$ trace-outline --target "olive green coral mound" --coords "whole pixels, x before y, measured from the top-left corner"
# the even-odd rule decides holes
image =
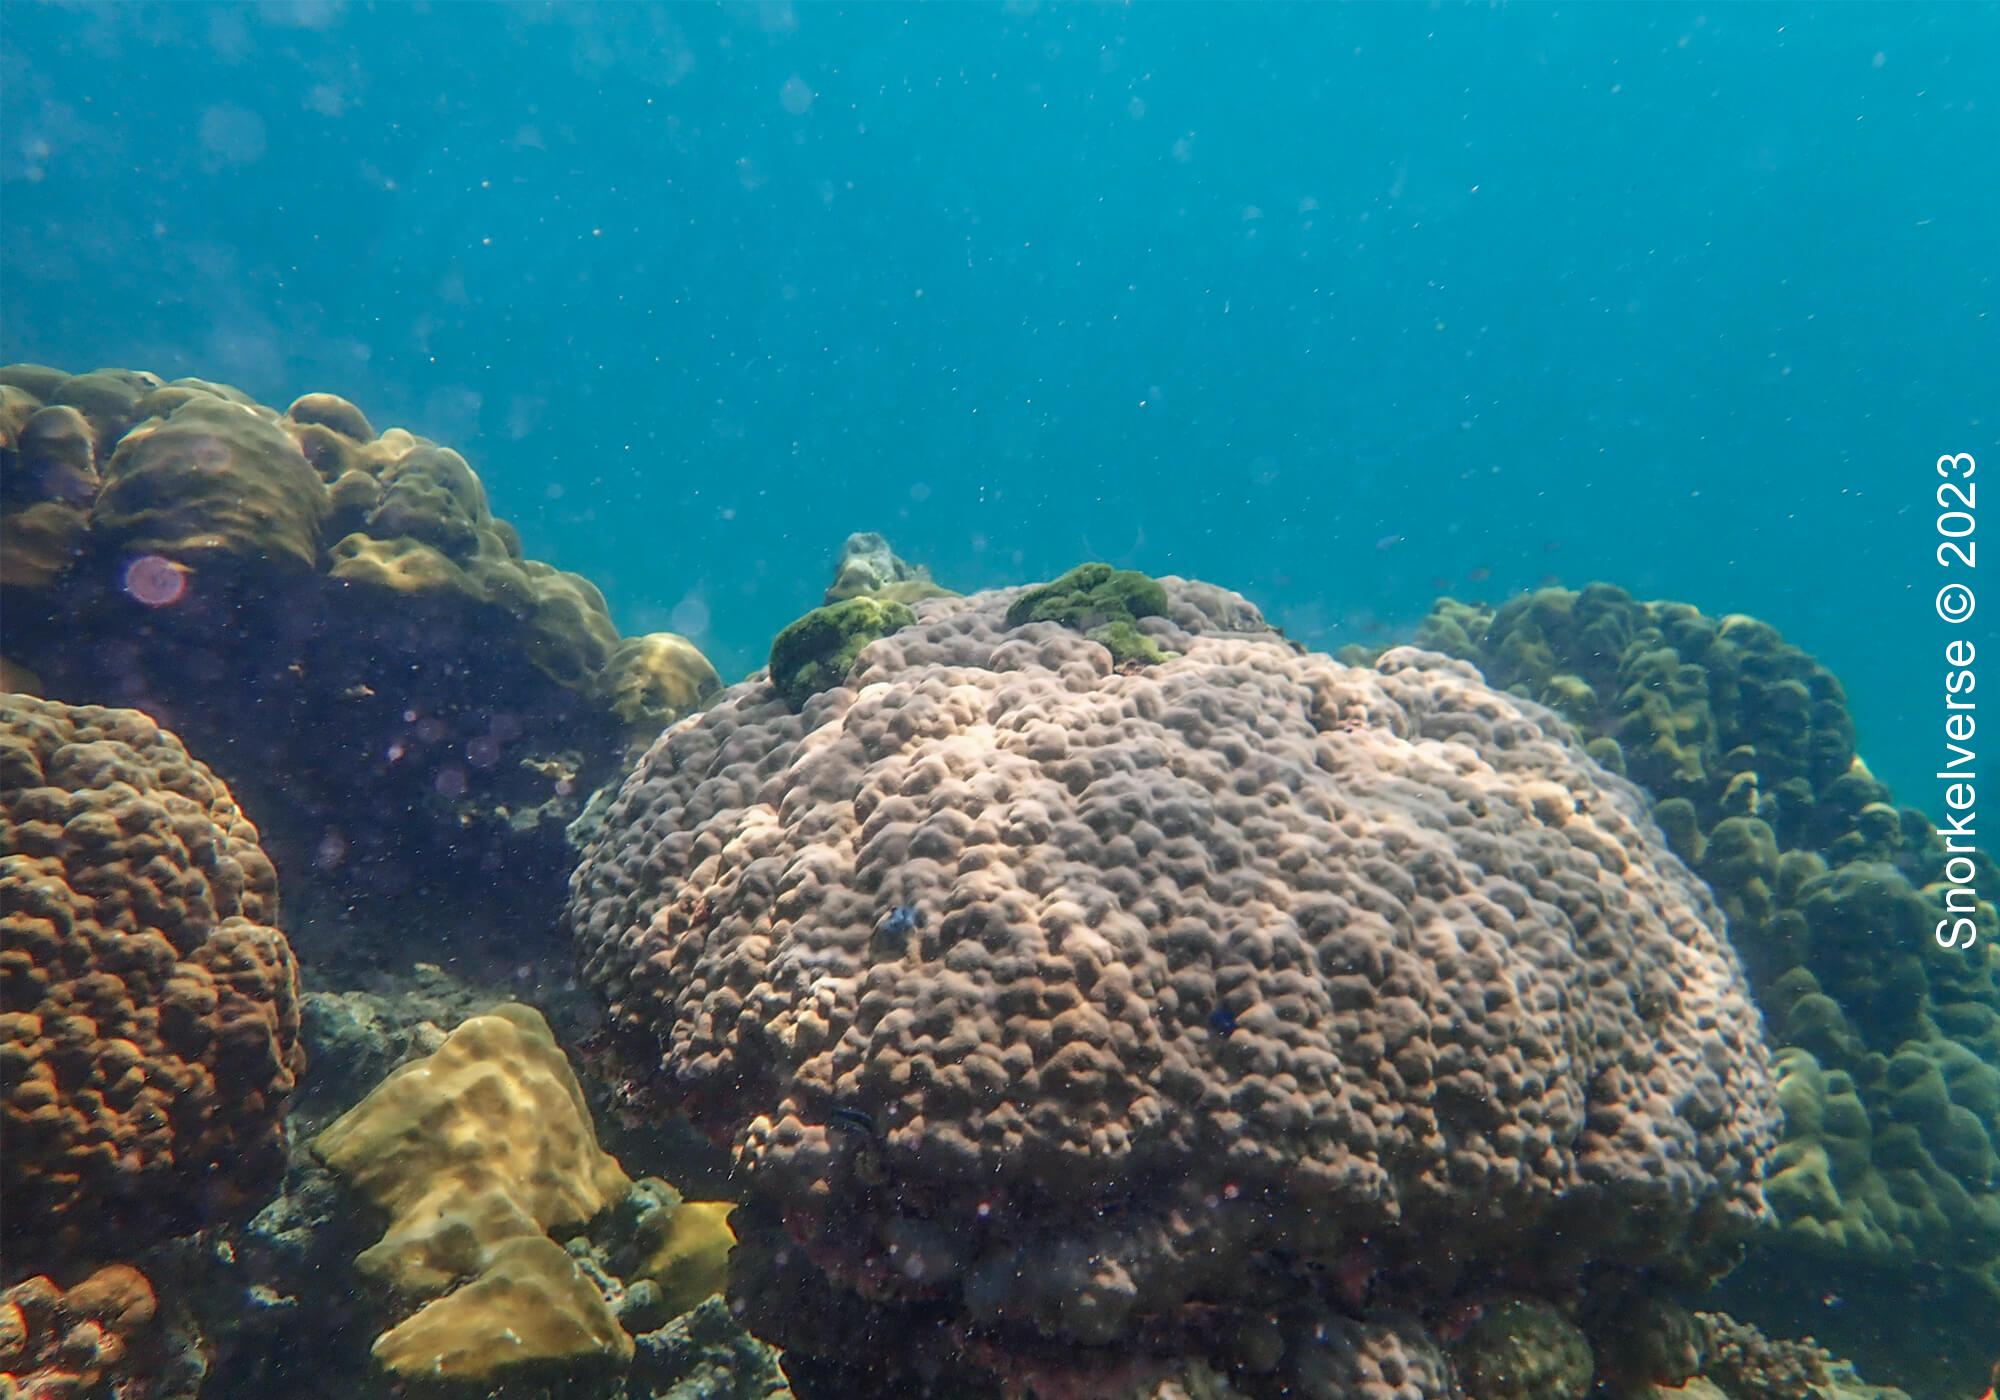
[[[1554,707],[1581,730],[1596,757],[1647,786],[1670,845],[1715,888],[1779,1054],[1786,1129],[1766,1182],[1785,1248],[1880,1267],[1927,1261],[1955,1267],[2000,1287],[2000,961],[1995,954],[2000,874],[1984,852],[1959,850],[1955,897],[1946,876],[1954,852],[1921,812],[1899,806],[1859,759],[1845,696],[1834,675],[1767,625],[1744,616],[1710,617],[1682,603],[1642,603],[1607,585],[1576,591],[1545,589],[1491,609],[1443,599],[1419,631],[1422,644],[1475,662],[1494,683]],[[1940,949],[1933,934],[1950,912],[1971,918],[1978,941]]]
[[[917,621],[914,614],[905,604],[860,595],[813,610],[783,629],[774,641],[769,660],[771,683],[795,710],[802,707],[813,695],[841,684],[865,646]]]
[[[721,685],[693,642],[667,634],[621,639],[596,585],[528,555],[465,456],[396,426],[379,431],[359,407],[331,393],[306,393],[282,411],[225,384],[114,369],[74,375],[42,366],[0,366],[0,614],[6,618],[7,683],[76,703],[111,699],[166,722],[233,787],[286,878],[343,883],[336,898],[430,908],[476,900],[530,928],[547,922],[573,857],[564,834],[594,789],[615,779],[630,755]],[[399,910],[374,925],[404,923]]]
[[[1045,585],[1027,590],[1013,601],[1006,614],[1007,626],[1016,627],[1035,622],[1055,622],[1071,628],[1106,646],[1119,666],[1134,662],[1156,664],[1166,659],[1166,653],[1136,625],[1141,618],[1164,616],[1169,608],[1166,592],[1159,582],[1135,571],[1114,569],[1105,563],[1085,563]]]

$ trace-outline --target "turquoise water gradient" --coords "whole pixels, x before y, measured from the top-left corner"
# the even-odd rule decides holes
[[[1849,682],[1870,760],[1911,799],[1934,807],[1944,628],[1931,617],[1931,461],[1948,449],[1988,454],[1998,484],[2000,13],[1991,6],[1103,7],[45,6],[9,3],[0,17],[0,357],[222,378],[273,404],[319,388],[465,450],[534,553],[598,579],[625,627],[690,630],[731,675],[753,666],[774,630],[816,600],[843,534],[872,527],[960,588],[1049,575],[1087,556],[1235,585],[1303,639],[1329,645],[1407,630],[1439,589],[1496,599],[1551,575],[1760,614],[1818,653]],[[1993,597],[1970,629],[1999,658],[2000,494],[1987,527]]]

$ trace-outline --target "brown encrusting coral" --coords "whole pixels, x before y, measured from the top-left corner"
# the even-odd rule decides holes
[[[480,478],[459,454],[401,429],[376,430],[356,406],[330,394],[306,394],[281,413],[226,385],[110,370],[79,375],[22,364],[0,369],[0,596],[6,610],[9,674],[55,698],[134,705],[174,728],[231,782],[259,822],[287,881],[330,892],[329,905],[480,900],[546,929],[570,858],[562,833],[591,793],[661,728],[720,687],[715,671],[689,641],[665,633],[620,641],[600,592],[589,581],[525,556],[517,532],[492,512]]]
[[[135,1400],[154,1395],[160,1367],[157,1300],[148,1279],[130,1266],[110,1264],[65,1291],[47,1276],[30,1277],[0,1293],[0,1396],[25,1400],[90,1400],[91,1396]]]
[[[1361,669],[1297,651],[1235,594],[1169,578],[1160,610],[1134,614],[1127,657],[1063,620],[1008,623],[1012,592],[916,602],[914,624],[872,642],[800,711],[760,676],[661,737],[626,784],[574,879],[569,919],[590,976],[609,1000],[612,1041],[633,1083],[733,1146],[752,1198],[740,1215],[744,1306],[780,1339],[879,1383],[899,1366],[955,1364],[971,1334],[990,1352],[1082,1367],[1136,1338],[1189,1350],[1253,1295],[1274,1251],[1339,1303],[1312,1364],[1332,1376],[1362,1364],[1344,1336],[1407,1336],[1410,1354],[1437,1355],[1420,1322],[1376,1311],[1383,1302],[1425,1307],[1503,1261],[1523,1286],[1565,1290],[1589,1261],[1698,1274],[1761,1208],[1756,1167],[1775,1136],[1775,1094],[1756,1018],[1708,891],[1667,851],[1636,789],[1595,765],[1552,713],[1488,688],[1468,666],[1405,649]]]
[[[283,1110],[301,1069],[299,985],[291,951],[279,928],[276,874],[228,789],[173,736],[139,713],[0,695],[0,1092],[4,1092],[4,1239],[9,1271],[126,1257],[152,1239],[223,1217],[270,1185],[283,1159]]]

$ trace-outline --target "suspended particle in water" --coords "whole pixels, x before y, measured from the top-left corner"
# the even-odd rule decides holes
[[[699,638],[707,632],[711,619],[710,608],[703,599],[690,593],[673,608],[670,618],[670,625],[673,630],[685,636]]]
[[[169,606],[181,600],[187,592],[189,571],[185,566],[157,554],[146,554],[131,560],[124,571],[122,586],[128,595],[145,606],[156,608]]]
[[[815,97],[813,90],[802,78],[795,74],[786,80],[780,91],[780,105],[787,114],[794,116],[802,116],[811,108]]]
[[[323,871],[336,869],[344,862],[347,852],[347,842],[343,834],[337,830],[329,829],[322,836],[315,851],[315,865]]]

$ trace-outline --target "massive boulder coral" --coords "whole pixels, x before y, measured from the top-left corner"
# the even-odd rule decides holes
[[[1083,1368],[1133,1342],[1192,1351],[1278,1261],[1322,1278],[1349,1317],[1310,1347],[1327,1376],[1368,1370],[1343,1337],[1402,1335],[1413,1323],[1368,1320],[1373,1298],[1432,1304],[1495,1264],[1558,1290],[1588,1261],[1690,1271],[1750,1225],[1777,1112],[1759,1027],[1708,892],[1665,848],[1636,789],[1593,764],[1554,714],[1491,689],[1463,664],[1405,649],[1362,669],[1297,651],[1234,594],[1170,578],[1121,619],[1144,650],[1094,639],[1088,617],[1032,620],[1013,591],[915,602],[913,623],[866,645],[803,708],[762,675],[664,733],[626,783],[574,878],[568,922],[609,1011],[608,1037],[629,1084],[733,1146],[751,1198],[739,1215],[741,1300],[779,1340],[877,1385],[895,1366],[1049,1351]]]
[[[283,1160],[283,1110],[302,1067],[298,978],[290,949],[278,927],[276,874],[226,786],[144,714],[0,695],[0,1090],[6,1145],[0,1164],[6,1207],[0,1229],[10,1270],[125,1256],[155,1237],[203,1225],[270,1186]]]
[[[1419,630],[1420,643],[1472,661],[1496,684],[1561,709],[1602,760],[1642,782],[1674,847],[1714,887],[1779,1051],[1784,1131],[1765,1186],[1780,1235],[1751,1273],[1822,1295],[1829,1263],[1849,1271],[1839,1291],[1862,1294],[1862,1271],[1946,1267],[1974,1282],[1971,1306],[1990,1314],[2000,1299],[2000,886],[2000,871],[1982,850],[1960,858],[1958,894],[1951,895],[1946,843],[1921,811],[1900,806],[1857,756],[1854,726],[1838,679],[1768,625],[1745,616],[1711,617],[1685,604],[1642,601],[1602,583],[1577,591],[1548,588],[1492,608],[1443,600]],[[1945,950],[1934,938],[1950,897],[1963,902],[1969,889],[1976,944]],[[1974,1346],[1954,1377],[1929,1379],[1938,1388],[1968,1387],[1986,1359]]]
[[[629,754],[721,685],[712,668],[688,640],[663,633],[621,641],[594,584],[525,556],[517,532],[494,514],[479,477],[461,455],[397,427],[378,432],[356,406],[330,394],[306,394],[281,413],[226,385],[119,370],[77,375],[23,364],[0,369],[0,603],[7,613],[7,673],[55,698],[134,705],[175,728],[232,782],[258,819],[288,881],[311,870],[336,904],[479,899],[539,930],[552,920],[569,856],[562,830]],[[327,953],[352,952],[346,934]]]

